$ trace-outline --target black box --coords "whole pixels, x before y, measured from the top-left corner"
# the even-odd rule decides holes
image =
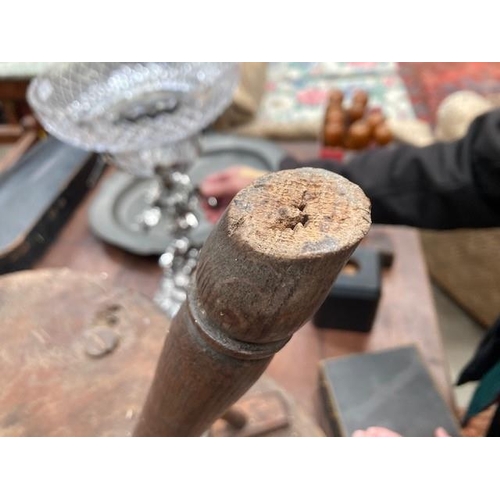
[[[372,328],[381,294],[381,264],[379,252],[375,250],[359,247],[354,253],[337,279],[324,302],[313,318],[313,323],[320,328],[350,330],[364,332],[369,332]]]
[[[100,176],[104,168],[102,156],[75,148],[49,136],[35,145],[6,173],[0,177],[0,274],[28,268],[38,259],[53,241],[76,207]]]
[[[351,436],[355,430],[365,430],[369,427],[385,427],[402,435],[418,437],[433,436],[436,428],[442,427],[452,436],[460,435],[459,425],[454,415],[439,393],[416,347],[409,346],[401,348],[324,360],[320,364],[320,387],[327,418],[334,436]]]

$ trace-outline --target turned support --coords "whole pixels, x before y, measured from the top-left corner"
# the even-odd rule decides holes
[[[171,324],[145,405],[134,434],[138,436],[199,436],[253,385],[267,367],[274,354],[284,346],[299,327],[306,322],[322,303],[338,274],[370,227],[370,204],[360,188],[340,176],[320,169],[304,168],[275,173],[260,178],[236,196],[205,243],[185,302]]]

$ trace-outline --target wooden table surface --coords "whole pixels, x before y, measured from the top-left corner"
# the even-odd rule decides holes
[[[320,423],[324,422],[318,387],[318,363],[321,359],[400,346],[413,343],[418,346],[442,394],[448,403],[453,406],[452,391],[428,276],[417,230],[409,228],[380,226],[375,229],[383,232],[391,239],[396,257],[391,269],[384,271],[382,296],[374,326],[370,334],[342,331],[317,329],[309,322],[298,331],[284,349],[275,356],[266,373],[272,377],[310,414]],[[161,278],[161,272],[155,257],[147,258],[133,255],[102,242],[90,232],[88,222],[88,209],[99,188],[99,183],[77,209],[56,240],[34,267],[38,268],[59,267],[68,267],[74,270],[92,273],[106,273],[110,282],[116,286],[133,288],[150,297],[154,296]],[[318,153],[315,144],[286,144],[282,147],[302,159],[312,158]]]

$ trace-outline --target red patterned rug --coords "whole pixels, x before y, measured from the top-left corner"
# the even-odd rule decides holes
[[[419,63],[398,63],[399,72],[404,82],[413,105],[415,113],[419,118],[433,124],[437,108],[446,96],[460,90],[470,90],[486,96],[500,93],[500,63],[465,62],[441,63],[417,62]]]

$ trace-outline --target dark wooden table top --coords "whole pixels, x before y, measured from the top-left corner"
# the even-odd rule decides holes
[[[304,409],[316,418],[318,422],[323,423],[323,412],[318,389],[318,362],[326,358],[389,348],[413,343],[418,346],[442,394],[448,403],[453,406],[453,397],[429,280],[417,230],[410,228],[379,226],[375,230],[383,232],[389,237],[394,248],[395,256],[393,266],[384,272],[382,297],[373,329],[369,334],[343,331],[317,329],[309,322],[298,331],[284,349],[275,356],[266,373],[288,391]],[[90,231],[87,216],[89,207],[99,188],[99,183],[77,209],[56,240],[34,268],[68,267],[74,270],[92,273],[106,273],[110,282],[116,286],[133,288],[150,297],[154,296],[161,278],[161,272],[156,259],[136,256],[107,244],[95,237]],[[283,143],[283,148],[301,159],[314,158],[318,153],[317,145],[310,143]]]

